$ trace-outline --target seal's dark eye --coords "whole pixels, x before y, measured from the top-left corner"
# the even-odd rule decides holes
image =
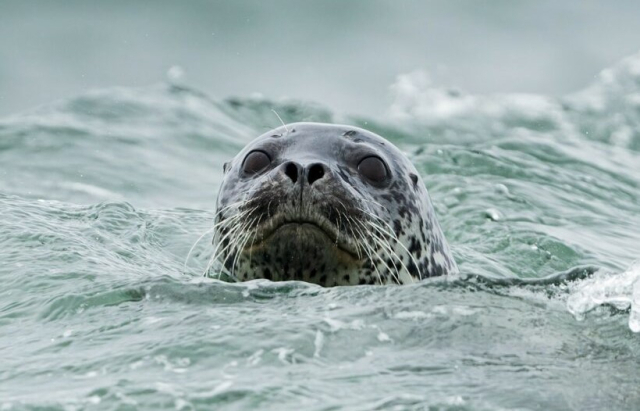
[[[249,153],[245,159],[243,165],[243,169],[245,173],[250,174],[256,174],[262,171],[270,165],[271,161],[270,157],[266,153],[262,151],[254,151]]]
[[[378,157],[367,157],[362,160],[361,161],[358,166],[358,170],[362,176],[371,181],[375,183],[380,183],[384,181],[387,177],[387,169],[384,162]]]

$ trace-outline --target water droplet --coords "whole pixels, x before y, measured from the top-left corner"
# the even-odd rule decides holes
[[[498,221],[502,219],[503,217],[501,213],[498,210],[491,208],[486,210],[485,210],[484,214],[486,218],[487,218],[493,221]]]
[[[507,196],[510,194],[509,191],[508,187],[506,185],[499,183],[494,186],[496,193],[501,194]]]
[[[174,86],[179,86],[183,84],[185,79],[185,74],[184,69],[180,66],[177,65],[170,67],[166,74],[167,79],[168,83]]]

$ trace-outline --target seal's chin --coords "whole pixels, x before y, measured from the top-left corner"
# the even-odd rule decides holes
[[[269,221],[255,231],[255,240],[248,243],[242,252],[250,253],[272,249],[286,250],[292,254],[300,253],[305,255],[310,250],[320,250],[324,253],[330,253],[342,263],[352,263],[362,261],[352,238],[341,232],[338,228],[326,221],[301,219],[293,220],[280,220]]]

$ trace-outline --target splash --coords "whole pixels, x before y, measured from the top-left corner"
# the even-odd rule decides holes
[[[640,75],[640,51],[601,71],[593,83],[582,89],[564,96],[556,97],[527,93],[518,93],[478,95],[468,93],[453,87],[446,87],[435,83],[426,71],[419,70],[399,75],[390,88],[393,102],[388,111],[389,119],[398,122],[409,122],[429,127],[446,127],[459,143],[462,135],[501,136],[517,127],[552,134],[559,138],[577,141],[584,138],[634,150],[640,150]]]
[[[547,118],[551,114],[555,123],[561,124],[561,119],[556,117],[560,110],[560,106],[554,99],[544,96],[532,94],[514,94],[472,95],[454,87],[436,86],[427,72],[419,70],[406,74],[402,74],[398,76],[395,83],[391,87],[391,91],[394,97],[394,101],[389,110],[389,114],[392,119],[401,120],[413,119],[428,124],[434,124],[467,118],[491,120],[504,119],[516,115],[534,120],[542,117]]]
[[[576,318],[580,320],[584,318],[586,314],[598,306],[609,305],[621,310],[626,310],[630,309],[629,326],[632,332],[636,333],[640,332],[640,260],[638,260],[626,271],[621,274],[606,274],[602,273],[590,279],[580,282],[572,295],[567,299],[567,308]]]

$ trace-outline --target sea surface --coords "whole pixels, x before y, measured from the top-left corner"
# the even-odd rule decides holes
[[[0,410],[210,410],[640,410],[640,287],[640,243],[640,53],[604,69],[591,84],[561,97],[527,94],[474,94],[435,85],[425,71],[401,73],[390,87],[393,100],[383,115],[370,117],[334,111],[312,101],[283,100],[260,96],[228,99],[208,96],[185,79],[179,67],[170,69],[166,81],[146,87],[100,88],[0,119]],[[251,139],[280,124],[274,110],[287,122],[309,121],[354,124],[383,135],[406,152],[422,174],[461,272],[460,276],[434,279],[410,286],[364,286],[325,288],[303,283],[225,283],[202,275],[212,251],[211,230],[223,165]]]

